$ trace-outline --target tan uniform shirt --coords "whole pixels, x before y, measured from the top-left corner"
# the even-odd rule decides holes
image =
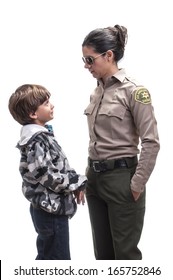
[[[150,95],[147,89],[142,86],[134,80],[127,76],[124,69],[121,69],[113,76],[106,81],[105,86],[99,79],[98,86],[91,96],[89,106],[86,108],[85,113],[87,115],[90,139],[89,148],[89,157],[94,160],[113,159],[125,157],[133,157],[140,153],[139,160],[135,175],[133,177],[131,183],[131,188],[135,191],[142,192],[155,165],[157,155],[160,147],[157,127],[157,123],[155,118]],[[140,151],[138,147],[140,141],[141,146]]]

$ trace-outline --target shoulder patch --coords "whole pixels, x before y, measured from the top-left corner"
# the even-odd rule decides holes
[[[151,99],[149,91],[145,88],[141,88],[137,90],[135,94],[135,99],[136,101],[144,104],[148,104],[151,103]]]

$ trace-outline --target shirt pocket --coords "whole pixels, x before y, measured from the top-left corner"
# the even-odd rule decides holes
[[[104,135],[104,138],[107,139],[109,139],[107,140],[115,145],[115,139],[121,139],[121,134],[123,133],[124,129],[123,130],[125,120],[126,108],[120,104],[111,104],[108,106],[102,106],[99,111],[97,116],[97,120],[96,122],[97,126],[97,130],[98,134],[100,134]]]
[[[104,107],[104,106],[100,108],[98,115],[106,115],[108,117],[115,117],[121,120],[123,120],[126,112],[126,108],[123,106],[119,104],[113,104],[113,106],[110,105],[110,107],[106,107],[108,106]]]
[[[87,115],[92,115],[93,112],[96,104],[94,103],[90,103],[86,109],[84,110],[84,114]]]

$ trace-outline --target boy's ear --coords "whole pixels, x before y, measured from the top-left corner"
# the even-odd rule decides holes
[[[35,119],[37,119],[37,115],[34,111],[34,114],[33,112],[29,114],[30,118]]]

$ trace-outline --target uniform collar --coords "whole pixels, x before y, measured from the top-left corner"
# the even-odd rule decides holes
[[[121,68],[123,69],[119,69],[119,71],[114,74],[111,78],[113,78],[113,77],[120,81],[121,82],[123,82],[126,77],[127,77],[125,69]]]
[[[113,76],[107,78],[105,86],[109,86],[119,81],[122,83],[127,76],[126,73],[125,69],[121,68],[123,69],[119,69],[118,73],[117,71]],[[103,87],[103,83],[101,79],[99,81],[98,79],[98,84],[101,84]]]

